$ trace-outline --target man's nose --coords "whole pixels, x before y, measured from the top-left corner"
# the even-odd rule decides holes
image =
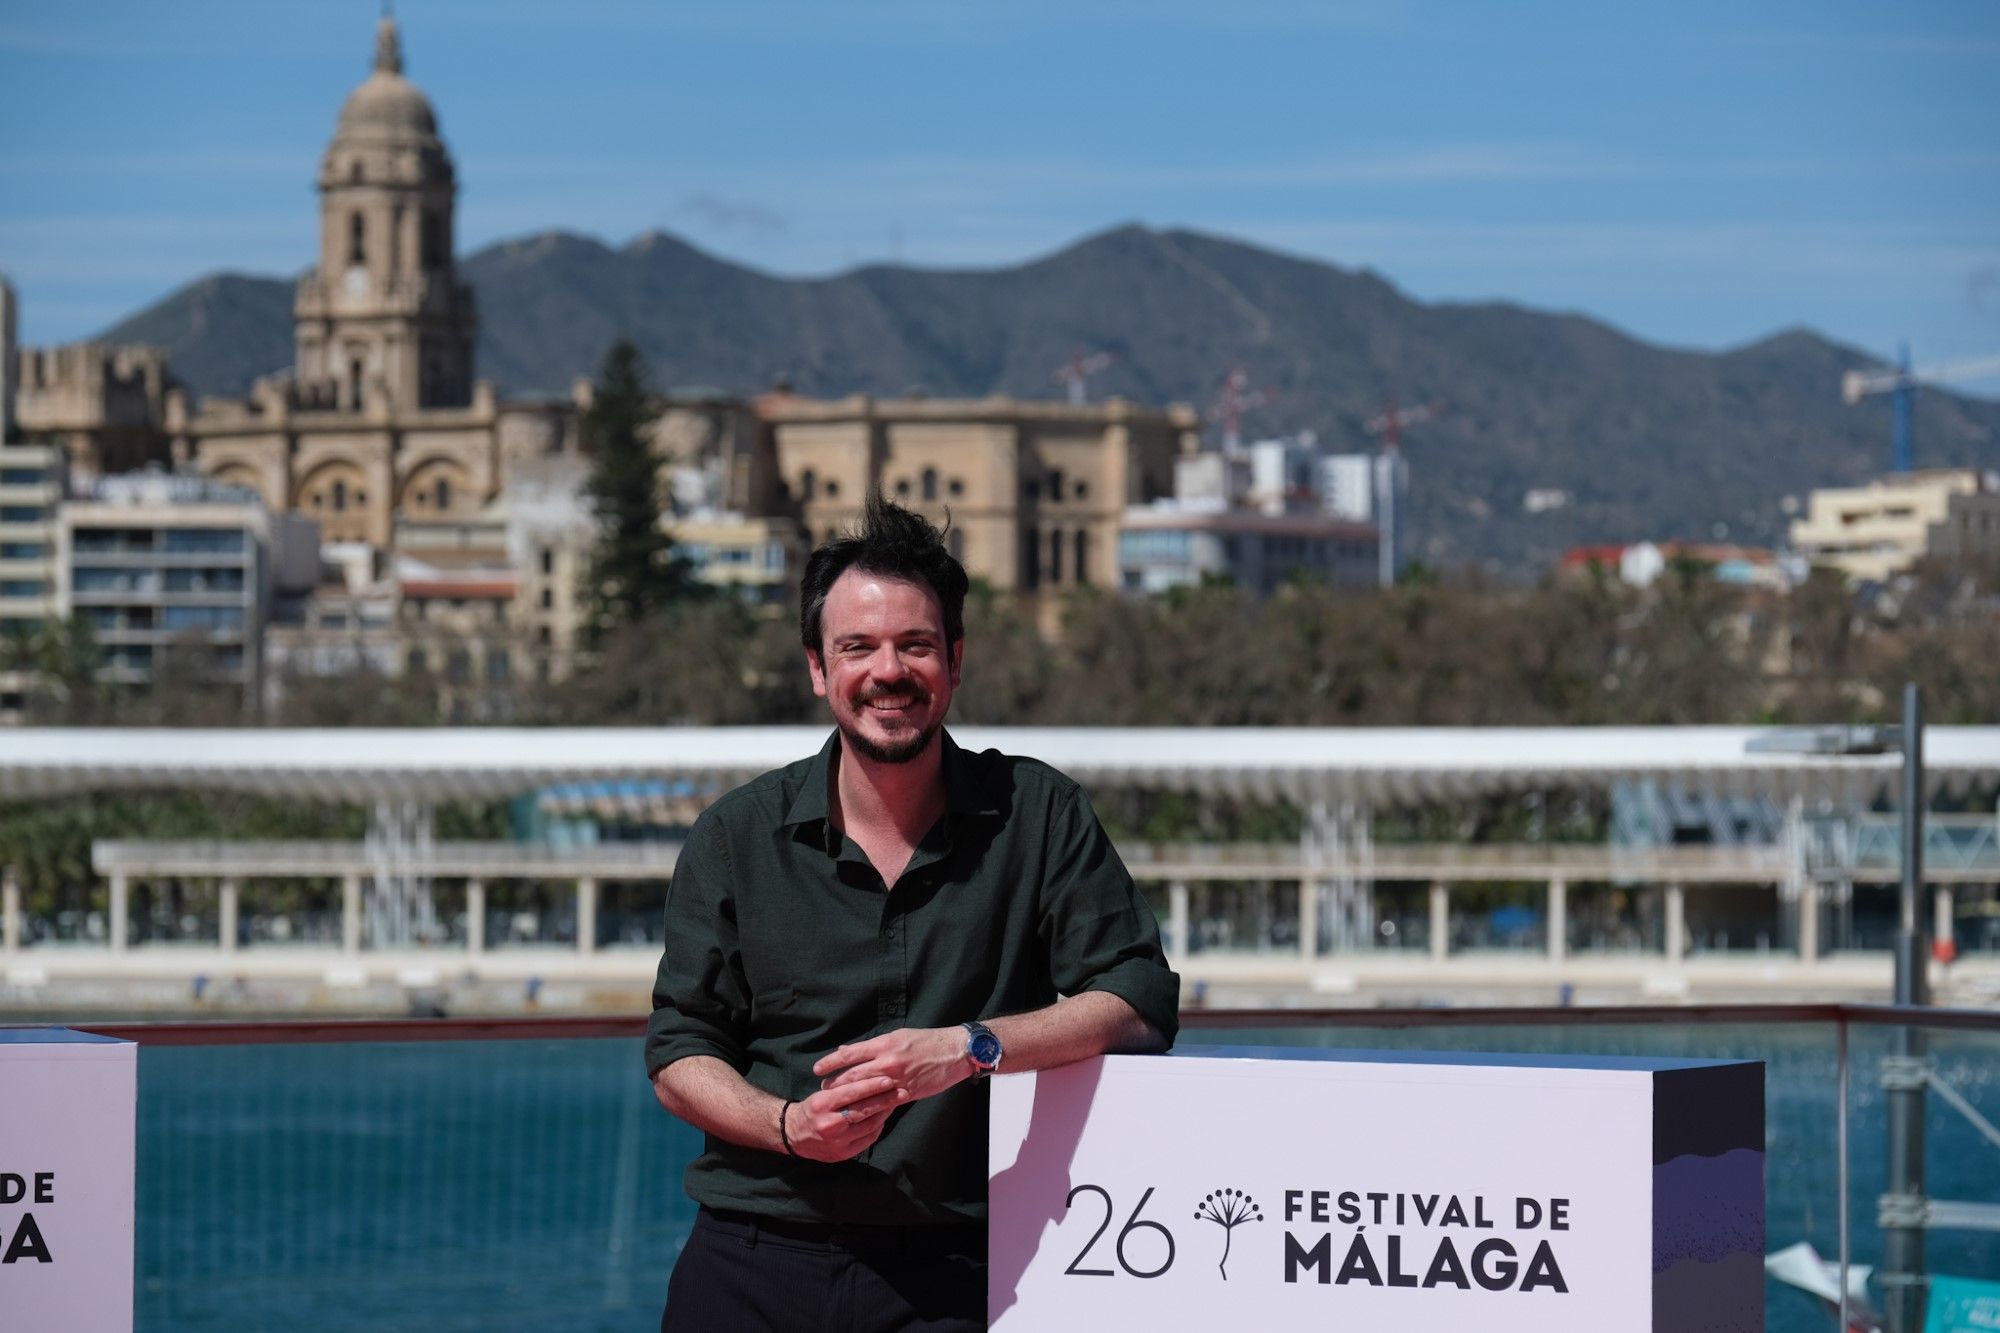
[[[870,664],[871,674],[878,680],[899,680],[909,675],[909,668],[899,649],[894,644],[885,644],[878,650]]]

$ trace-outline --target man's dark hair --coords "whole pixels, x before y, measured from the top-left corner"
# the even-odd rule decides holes
[[[810,553],[800,585],[800,629],[803,646],[815,653],[823,652],[822,617],[827,594],[840,576],[851,569],[926,586],[938,597],[948,649],[963,638],[963,610],[969,579],[962,564],[947,550],[943,533],[922,516],[885,499],[878,490],[869,496],[860,530],[830,541]]]

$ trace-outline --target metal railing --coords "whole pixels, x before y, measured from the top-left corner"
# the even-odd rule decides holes
[[[589,1178],[643,1160],[656,1187],[674,1190],[672,1163],[696,1150],[679,1126],[647,1107],[636,1052],[642,1017],[547,1017],[475,1019],[111,1024],[88,1029],[140,1042],[143,1061],[165,1059],[170,1048],[212,1048],[198,1077],[153,1078],[164,1066],[142,1064],[141,1142],[156,1144],[151,1159],[142,1149],[142,1228],[171,1230],[195,1219],[226,1230],[236,1221],[204,1213],[208,1175],[183,1173],[184,1140],[204,1114],[259,1128],[238,1185],[261,1219],[311,1216],[320,1191],[348,1190],[346,1207],[364,1212],[377,1204],[348,1177],[417,1172],[442,1176],[442,1198],[469,1187],[451,1161],[454,1154],[498,1154],[534,1179],[530,1194],[559,1214],[592,1217],[601,1204],[608,1235],[668,1253],[679,1224],[665,1204],[650,1218],[622,1186],[606,1199],[561,1196],[563,1171],[541,1171],[538,1157],[571,1134],[583,1136],[563,1167]],[[1770,1075],[1772,1163],[1773,1228],[1811,1230],[1836,1213],[1839,1290],[1848,1291],[1857,1235],[1914,1225],[1935,1237],[2000,1237],[2000,1012],[1849,1004],[1520,1009],[1191,1009],[1183,1012],[1184,1046],[1248,1040],[1269,1044],[1707,1054],[1766,1059]],[[1885,1092],[1915,1077],[1932,1097],[1931,1151],[1943,1199],[1878,1196],[1872,1226],[1854,1180],[1876,1174],[1855,1164],[1889,1134]],[[403,1099],[389,1107],[365,1099],[350,1108],[364,1138],[336,1150],[291,1129],[342,1110],[341,1098],[366,1097],[371,1046],[391,1065]],[[575,1043],[607,1042],[585,1063],[605,1091],[603,1101],[561,1123],[540,1123],[538,1077],[559,1078],[585,1054]],[[349,1048],[333,1061],[287,1057],[260,1078],[256,1065],[225,1076],[239,1059],[220,1048],[265,1047],[273,1052],[308,1046]],[[2000,1271],[2000,1242],[1953,1240],[1935,1261],[1940,1270]],[[1936,1035],[1919,1070],[1896,1053],[1890,1034],[1914,1028]],[[392,1194],[414,1237],[441,1220],[423,1210],[442,1206],[402,1191]],[[217,1129],[206,1138],[209,1170],[229,1174],[234,1141]],[[1812,1329],[1803,1300],[1787,1296],[1771,1329]],[[1834,1191],[1825,1199],[1824,1154],[1808,1141],[1833,1120]],[[524,1221],[501,1227],[495,1245],[542,1244]],[[638,1302],[629,1263],[606,1289]],[[326,1247],[294,1236],[287,1251],[300,1264]],[[519,1068],[522,1080],[464,1092],[466,1078],[491,1080]],[[141,1265],[167,1265],[171,1246],[162,1238]],[[253,1191],[297,1187],[309,1197],[268,1199]],[[147,1171],[166,1170],[175,1184],[148,1190]]]

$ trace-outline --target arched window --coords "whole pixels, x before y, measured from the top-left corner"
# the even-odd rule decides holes
[[[440,476],[437,481],[435,487],[435,502],[437,509],[441,511],[448,510],[451,505],[451,487],[449,478]]]
[[[449,245],[443,217],[434,210],[425,210],[421,216],[421,262],[424,269],[434,270],[447,266]]]
[[[333,509],[337,512],[345,511],[348,500],[346,483],[344,479],[336,479],[333,483],[331,492]]]
[[[352,265],[361,265],[366,263],[366,226],[364,216],[358,209],[350,215],[349,232],[348,263]]]
[[[357,410],[362,407],[364,369],[362,360],[357,357],[350,360],[348,394],[350,408]]]
[[[830,478],[825,482],[825,496],[830,499],[837,497],[840,492],[839,484],[837,480]]]
[[[895,487],[896,493],[899,499],[906,499],[910,496],[911,488],[910,483],[907,478],[898,480]]]
[[[938,497],[938,475],[935,469],[926,467],[921,475],[921,487],[922,499],[926,501],[935,501]]]
[[[799,481],[801,499],[809,501],[816,497],[817,479],[814,469],[808,468],[801,473]]]
[[[1031,527],[1023,535],[1025,539],[1020,542],[1021,565],[1021,585],[1024,590],[1032,591],[1038,587],[1040,582],[1040,554],[1041,546],[1040,533]]]
[[[1063,535],[1059,529],[1049,532],[1048,571],[1048,581],[1053,586],[1062,583],[1063,553]]]
[[[1074,534],[1073,570],[1075,582],[1087,587],[1090,582],[1088,563],[1088,531],[1079,528]]]

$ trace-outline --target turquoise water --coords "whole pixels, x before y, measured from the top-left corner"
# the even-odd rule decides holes
[[[589,1040],[141,1049],[137,1326],[142,1330],[221,1329],[642,1330],[656,1327],[667,1276],[693,1215],[679,1179],[699,1137],[659,1110],[640,1073],[637,1040]],[[1395,1033],[1342,1028],[1187,1033],[1183,1044],[1272,1044],[1718,1056],[1768,1060],[1769,1247],[1808,1238],[1830,1257],[1837,1249],[1834,1038],[1830,1028],[1461,1029]],[[1887,1034],[1862,1028],[1853,1037],[1854,1247],[1858,1262],[1872,1258],[1885,1148],[1881,1096],[1873,1077]],[[1932,1193],[1943,1197],[2000,1201],[2000,1152],[1934,1099],[1929,1126]],[[2000,1118],[2000,1038],[1936,1037],[1941,1072],[1990,1118]],[[2000,1274],[2000,1237],[1938,1231],[1930,1238],[1933,1269],[1970,1276]],[[1804,1295],[1773,1286],[1767,1305],[1772,1333],[1828,1329]]]

